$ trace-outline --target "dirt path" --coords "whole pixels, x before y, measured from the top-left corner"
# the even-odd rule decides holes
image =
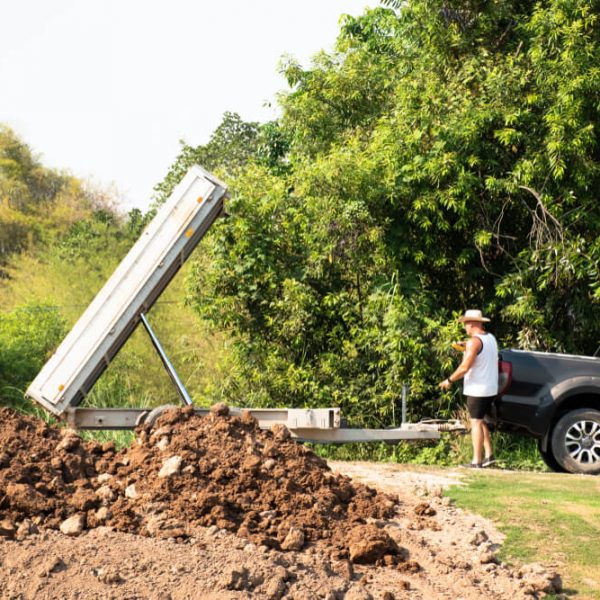
[[[463,469],[438,468],[384,463],[328,461],[329,466],[335,471],[349,476],[354,480],[387,492],[399,495],[400,497],[413,496],[416,489],[422,495],[426,495],[432,491],[440,491],[452,485],[460,485],[465,474]]]

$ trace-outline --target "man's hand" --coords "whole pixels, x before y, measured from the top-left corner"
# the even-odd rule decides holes
[[[450,388],[451,384],[451,382],[447,379],[446,379],[440,383],[439,386],[442,389],[446,389]]]

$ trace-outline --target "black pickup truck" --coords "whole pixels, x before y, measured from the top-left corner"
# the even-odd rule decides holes
[[[592,357],[518,350],[501,350],[500,355],[500,385],[499,396],[496,402],[495,421],[500,428],[518,429],[537,438],[540,452],[547,465],[555,471],[590,474],[600,474],[600,358]]]

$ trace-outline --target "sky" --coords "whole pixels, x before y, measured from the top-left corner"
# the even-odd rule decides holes
[[[48,167],[64,169],[118,195],[123,209],[149,207],[153,187],[162,179],[179,152],[179,139],[193,145],[206,143],[226,111],[238,112],[244,120],[266,121],[277,117],[276,93],[287,87],[277,68],[283,55],[291,55],[307,67],[316,51],[331,49],[339,30],[339,18],[344,13],[359,15],[369,6],[377,6],[377,0],[228,0],[84,0],[0,0],[2,27],[0,38],[0,122],[14,129]]]

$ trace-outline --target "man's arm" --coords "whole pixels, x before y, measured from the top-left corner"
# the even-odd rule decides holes
[[[447,379],[440,383],[440,387],[443,389],[449,388],[451,384],[462,378],[466,374],[473,364],[482,347],[482,341],[477,337],[472,337],[467,342],[466,347],[461,364],[458,367]]]

